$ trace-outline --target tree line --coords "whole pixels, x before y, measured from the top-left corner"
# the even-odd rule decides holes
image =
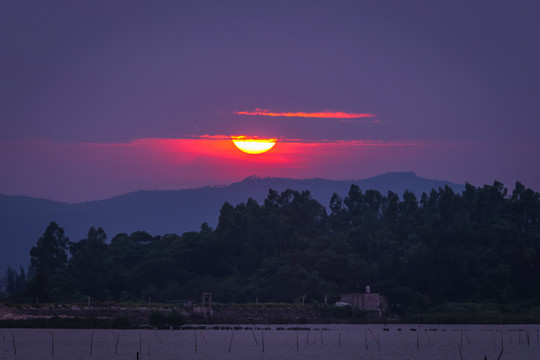
[[[401,197],[390,191],[385,195],[373,190],[363,191],[353,184],[344,199],[334,193],[327,209],[312,197],[308,191],[287,190],[281,193],[271,190],[262,204],[250,199],[235,206],[225,202],[221,209],[215,230],[204,223],[198,232],[153,236],[143,231],[116,234],[109,242],[103,228],[90,228],[87,238],[74,242],[69,240],[60,226],[52,221],[30,252],[30,266],[27,272],[9,268],[5,278],[7,294],[13,301],[32,301],[37,298],[44,302],[85,301],[88,296],[99,301],[162,301],[199,298],[202,292],[211,291],[216,301],[225,302],[290,302],[300,301],[319,302],[338,297],[340,293],[360,291],[366,285],[388,296],[395,312],[421,311],[445,302],[488,302],[504,304],[523,303],[537,306],[540,297],[540,194],[518,183],[510,193],[500,182],[478,188],[467,183],[463,193],[456,193],[449,187],[440,188],[418,198],[408,190]]]

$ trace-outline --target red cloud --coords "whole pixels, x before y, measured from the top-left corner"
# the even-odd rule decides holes
[[[375,114],[365,113],[357,113],[335,112],[328,111],[307,113],[308,112],[272,112],[269,110],[260,109],[256,109],[253,111],[235,111],[234,114],[245,115],[275,116],[286,117],[298,117],[321,118],[344,119],[367,118],[375,117]]]

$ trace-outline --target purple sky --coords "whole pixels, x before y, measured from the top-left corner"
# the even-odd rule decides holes
[[[539,1],[303,1],[12,1],[0,2],[0,193],[41,197],[71,202],[99,199],[139,189],[171,189],[227,183],[252,175],[342,179],[363,178],[389,171],[415,171],[420,176],[478,185],[499,180],[512,189],[516,180],[540,192],[540,6]],[[225,144],[231,134],[278,138],[278,143],[269,153],[248,156]],[[238,114],[260,109],[277,114],[335,112],[376,115],[349,119]]]

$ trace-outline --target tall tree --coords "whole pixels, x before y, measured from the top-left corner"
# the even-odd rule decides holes
[[[87,296],[96,297],[100,300],[105,300],[105,282],[107,269],[106,258],[107,260],[106,252],[107,248],[105,231],[100,227],[97,229],[91,227],[88,233],[87,239],[83,239],[76,243],[70,243],[70,251],[72,255],[68,264],[68,279],[71,289]]]
[[[68,258],[67,253],[67,248],[69,240],[64,234],[64,229],[60,227],[57,223],[51,222],[46,229],[43,235],[38,241],[36,245],[30,249],[31,262],[30,269],[33,275],[29,283],[29,292],[32,296],[36,296],[43,301],[50,301],[59,300],[62,296],[62,285]]]

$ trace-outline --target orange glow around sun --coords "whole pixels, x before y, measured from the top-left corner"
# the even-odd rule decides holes
[[[240,150],[246,153],[251,154],[258,154],[266,152],[270,150],[276,143],[276,139],[268,139],[248,138],[244,136],[233,136],[232,140],[235,146]]]

